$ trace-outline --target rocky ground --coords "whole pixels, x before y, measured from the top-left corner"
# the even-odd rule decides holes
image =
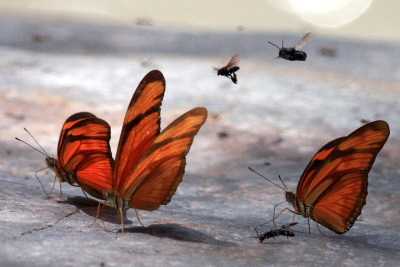
[[[226,34],[168,31],[150,27],[118,27],[65,19],[61,21],[53,18],[21,18],[1,15],[0,64],[0,156],[0,241],[1,266],[263,266],[267,265],[284,266],[397,266],[399,261],[400,183],[398,177],[400,139],[399,130],[400,67],[397,57],[400,47],[383,43],[369,43],[314,37],[305,50],[308,55],[307,62],[292,62],[276,59],[277,49],[267,44],[267,40],[279,44],[283,37],[287,44],[295,44],[299,37],[241,32]],[[50,155],[55,156],[60,129],[66,118],[75,112],[88,111],[108,121],[112,128],[112,150],[115,155],[120,129],[126,108],[139,81],[151,69],[160,69],[166,77],[167,88],[162,108],[162,123],[163,127],[185,111],[197,106],[205,106],[209,112],[209,118],[195,139],[189,155],[184,179],[170,203],[154,212],[140,212],[141,220],[148,228],[140,227],[133,210],[127,212],[126,233],[121,233],[115,210],[105,208],[102,217],[109,232],[105,231],[100,220],[90,227],[97,213],[97,202],[87,200],[78,188],[63,184],[63,194],[60,202],[58,184],[51,198],[47,199],[34,173],[45,167],[45,156],[15,140],[16,136],[36,146],[22,128],[27,128]],[[386,120],[391,126],[391,136],[378,156],[370,174],[367,202],[360,217],[351,230],[344,235],[337,235],[322,227],[325,236],[321,235],[312,221],[309,235],[307,220],[296,216],[295,237],[270,239],[261,244],[255,237],[254,227],[272,218],[274,204],[284,201],[284,192],[248,170],[249,165],[277,183],[279,174],[294,192],[299,178],[314,153],[330,140],[348,134],[361,126],[363,121]],[[242,55],[237,86],[224,77],[218,77],[212,67],[221,67],[236,53]],[[47,191],[53,186],[53,172],[46,170],[37,174]],[[288,213],[278,219],[278,224],[289,223],[292,217]],[[259,227],[261,233],[272,229],[272,224]]]

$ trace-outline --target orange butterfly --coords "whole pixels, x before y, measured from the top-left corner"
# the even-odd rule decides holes
[[[330,142],[321,148],[312,159],[303,173],[301,177],[295,194],[286,189],[286,200],[293,205],[294,209],[293,213],[301,215],[306,218],[310,218],[316,222],[323,225],[338,234],[342,234],[348,231],[352,227],[366,202],[368,179],[368,174],[374,162],[377,155],[384,145],[388,138],[390,133],[389,125],[384,121],[374,121],[361,127],[346,137],[341,137]]]
[[[75,186],[77,184],[85,191],[97,198],[102,198],[104,188],[111,188],[112,185],[110,179],[112,172],[114,161],[111,155],[109,143],[110,137],[110,127],[107,122],[87,112],[81,112],[70,116],[65,122],[62,128],[58,144],[58,160],[48,155],[44,149],[40,150],[34,149],[45,155],[47,166],[53,170],[60,182],[60,190],[62,196],[61,183],[65,182]],[[17,138],[16,139],[27,144],[27,143]]]
[[[104,188],[104,198],[114,207],[118,209],[122,223],[122,229],[124,229],[123,209],[132,208],[150,211],[157,210],[160,205],[166,205],[170,201],[183,177],[186,163],[186,157],[195,136],[207,118],[207,110],[201,107],[193,109],[180,116],[170,124],[160,133],[160,117],[161,103],[165,89],[165,80],[161,72],[155,70],[147,74],[139,84],[128,107],[121,132],[112,178],[112,188]]]
[[[144,77],[138,86],[132,98],[127,110],[120,138],[115,163],[112,158],[109,144],[110,136],[110,127],[107,122],[96,117],[92,114],[85,112],[74,114],[65,122],[61,132],[58,148],[58,160],[49,157],[45,158],[48,165],[54,170],[61,182],[76,183],[85,191],[96,198],[109,201],[110,206],[117,208],[122,220],[122,229],[124,229],[123,209],[132,208],[150,211],[157,210],[160,205],[166,205],[170,201],[182,179],[185,171],[186,157],[195,136],[207,118],[207,110],[201,107],[193,109],[180,116],[160,133],[160,119],[161,103],[165,90],[165,80],[161,72],[157,70],[153,70]]]

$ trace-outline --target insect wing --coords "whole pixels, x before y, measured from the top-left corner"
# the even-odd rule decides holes
[[[349,230],[357,218],[361,213],[362,208],[366,202],[368,179],[368,173],[371,168],[378,153],[382,148],[388,138],[390,131],[388,124],[383,121],[376,121],[365,125],[352,133],[346,137],[339,138],[325,145],[313,158],[307,167],[299,182],[296,195],[298,201],[303,202],[307,206],[313,206],[313,210],[310,217],[315,221],[323,225],[337,233],[343,233]]]
[[[204,108],[195,108],[179,117],[165,129],[159,135],[140,160],[137,167],[132,172],[120,190],[124,200],[130,200],[130,207],[149,211],[158,209],[161,204],[167,204],[171,199],[183,177],[186,161],[186,157],[195,136],[207,118],[207,110]]]
[[[238,65],[236,64],[238,64],[240,60],[240,57],[237,53],[236,56],[235,54],[224,68],[230,69],[236,66]]]
[[[87,112],[81,112],[73,115],[68,118],[64,124],[60,136],[58,150],[58,166],[69,175],[76,175],[76,179],[79,185],[87,192],[93,196],[98,198],[102,198],[102,193],[104,189],[111,188],[112,182],[112,171],[114,162],[112,158],[109,144],[110,136],[110,127],[107,122]]]
[[[115,161],[113,188],[120,188],[125,182],[131,172],[136,166],[139,160],[153,142],[160,132],[160,120],[161,104],[165,90],[165,79],[160,71],[155,70],[148,73],[139,84],[131,100],[126,113],[122,129]]]
[[[299,50],[303,48],[304,46],[308,44],[311,38],[311,32],[310,32],[303,36],[303,37],[296,45],[296,46],[292,47],[296,50]]]

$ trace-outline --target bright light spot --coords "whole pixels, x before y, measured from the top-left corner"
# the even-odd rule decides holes
[[[268,1],[268,3],[285,10],[298,15],[305,21],[319,26],[332,27],[338,27],[348,23],[356,19],[371,6],[372,0],[278,0],[274,1]]]
[[[326,12],[331,12],[339,9],[346,5],[349,1],[343,0],[334,1],[328,0],[322,0],[318,1],[314,0],[288,0],[289,6],[290,4],[293,8],[295,10],[299,13],[317,13],[315,14]]]

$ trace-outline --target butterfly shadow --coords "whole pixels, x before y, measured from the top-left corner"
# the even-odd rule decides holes
[[[95,218],[98,216],[98,221],[100,222],[102,221],[110,223],[119,224],[121,223],[118,218],[117,209],[112,208],[108,206],[101,205],[101,210],[99,216],[98,212],[99,202],[93,199],[80,196],[75,196],[73,197],[69,197],[65,200],[58,202],[66,204],[73,205],[79,209],[87,215]],[[134,223],[126,218],[126,213],[125,215],[125,224]]]
[[[144,227],[140,226],[126,227],[126,225],[135,222],[130,220],[125,217],[125,233],[138,233],[145,234],[162,238],[168,238],[181,241],[216,245],[223,246],[237,246],[237,244],[230,242],[218,240],[201,232],[175,223],[163,224],[155,224]],[[73,197],[69,197],[65,200],[60,202],[66,204],[73,205],[86,214],[94,218],[97,216],[98,206],[98,202],[94,200],[79,196],[75,196]],[[104,206],[98,219],[109,223],[120,224],[117,214],[117,210],[108,206]],[[121,228],[117,233],[122,233]]]
[[[189,242],[208,244],[216,245],[221,246],[237,246],[237,244],[230,242],[218,240],[197,230],[192,229],[175,223],[169,223],[167,224],[156,224],[150,225],[146,227],[142,227],[134,226],[136,227],[125,228],[125,233],[140,233],[158,237],[163,238],[168,238],[180,241]]]

